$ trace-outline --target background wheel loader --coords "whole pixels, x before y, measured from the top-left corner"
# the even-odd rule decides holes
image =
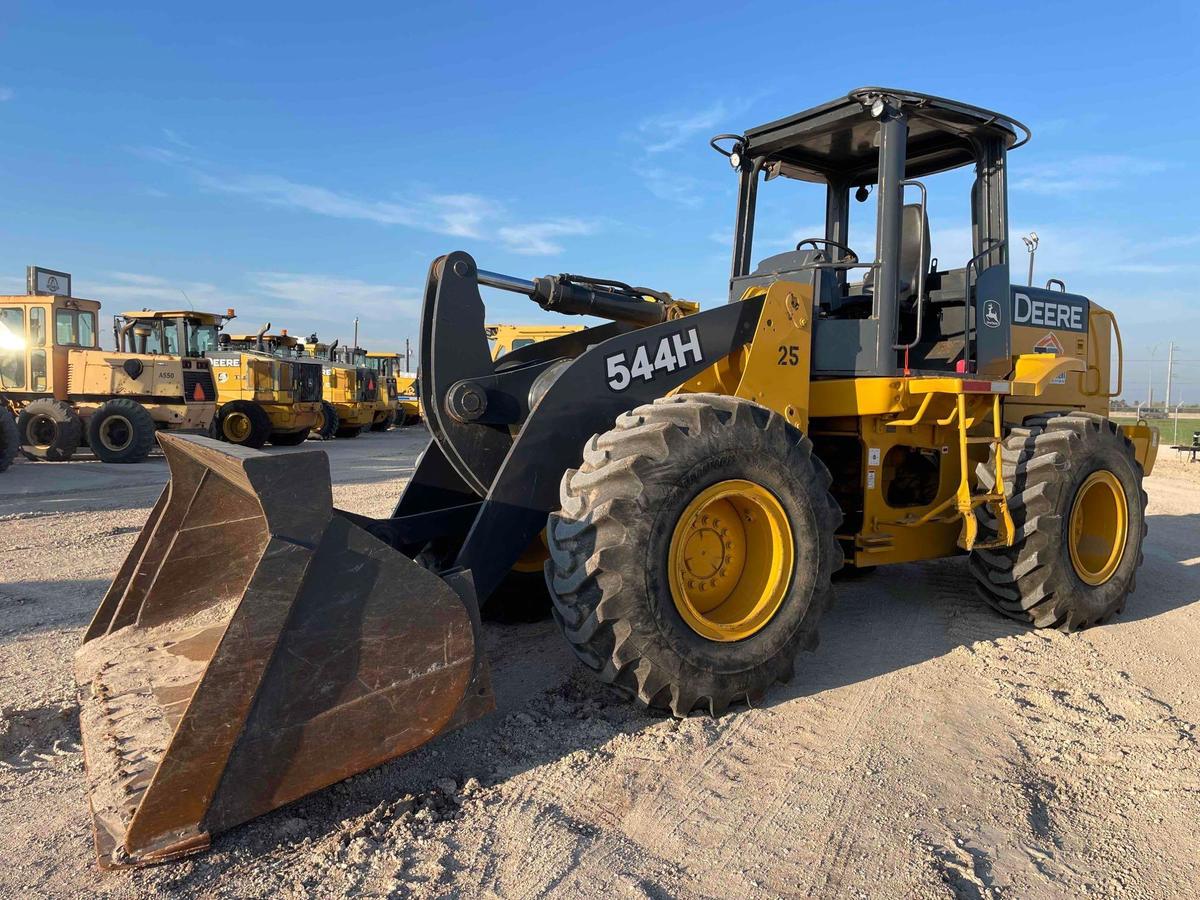
[[[400,363],[400,355],[392,352],[364,351],[364,358],[367,366],[374,371],[379,385],[381,401],[386,403],[385,409],[386,415],[381,419],[377,418],[371,427],[373,431],[385,431],[394,426],[403,425],[405,421],[405,413],[401,408],[400,396],[398,384],[398,374],[401,370]]]
[[[386,431],[394,421],[394,403],[388,398],[385,381],[380,377],[377,365],[373,365],[365,348],[339,345],[333,348],[333,356],[335,360],[345,365],[354,367],[356,371],[357,395],[360,402],[369,402],[372,406],[372,418],[365,428],[375,431]]]
[[[405,426],[420,422],[423,417],[419,399],[419,393],[417,385],[417,373],[409,371],[397,371],[398,411],[398,424]]]
[[[176,353],[193,359],[204,358],[211,364],[217,386],[219,403],[212,429],[213,436],[230,443],[259,449],[268,442],[281,446],[300,445],[318,424],[323,388],[315,365],[306,362],[296,349],[299,342],[285,334],[269,334],[270,324],[257,333],[248,335],[229,334],[223,331],[225,324],[236,316],[232,308],[224,314],[189,310],[123,312],[113,323],[118,346],[156,353]]]
[[[158,431],[206,431],[214,416],[216,393],[208,362],[183,359],[178,355],[154,355],[100,350],[96,319],[101,306],[100,302],[58,294],[32,293],[40,273],[48,271],[30,267],[30,295],[0,296],[0,388],[17,414],[17,425],[22,452],[32,459],[66,461],[85,443],[97,458],[106,463],[135,463],[147,458]],[[57,272],[65,284],[70,276]]]
[[[583,325],[503,324],[489,324],[484,327],[491,348],[493,361],[515,350],[545,340],[583,330]]]
[[[371,369],[337,359],[339,343],[336,339],[332,344],[322,343],[314,333],[300,346],[303,353],[322,361],[323,392],[328,404],[324,409],[321,437],[355,438],[375,422],[378,410],[378,380]]]
[[[1010,284],[1006,155],[1030,136],[1017,120],[963,103],[900,90],[865,88],[796,115],[714,140],[738,178],[729,303],[699,312],[667,294],[615,280],[563,275],[527,280],[483,270],[463,251],[440,257],[430,266],[421,324],[420,391],[432,438],[390,519],[374,520],[331,508],[324,454],[272,457],[195,438],[162,437],[173,477],[90,625],[76,662],[97,845],[103,865],[141,864],[201,849],[215,833],[401,753],[489,711],[493,702],[479,635],[479,609],[543,529],[550,549],[545,572],[563,634],[582,662],[639,704],[683,716],[698,708],[715,716],[792,676],[797,652],[813,647],[836,569],[963,555],[985,602],[1025,623],[1072,630],[1119,613],[1133,589],[1145,531],[1144,473],[1154,464],[1158,432],[1109,420],[1110,340],[1121,346],[1113,315],[1080,295]],[[595,316],[607,322],[515,350],[494,361],[487,340],[481,285],[526,294],[546,310]],[[972,166],[970,256],[934,266],[930,251],[924,179]],[[757,193],[790,183],[811,189],[825,232],[753,263]],[[851,195],[875,201],[875,252],[860,258],[848,245]]]

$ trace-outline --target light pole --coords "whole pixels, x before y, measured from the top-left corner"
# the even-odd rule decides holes
[[[1174,444],[1178,445],[1179,443],[1178,433],[1179,423],[1179,415],[1181,408],[1184,404],[1182,397],[1175,407],[1174,439]]]
[[[1028,276],[1027,285],[1032,286],[1033,282],[1035,258],[1036,252],[1039,242],[1039,238],[1036,232],[1032,232],[1027,236],[1023,236],[1022,239],[1027,249],[1029,256]]]

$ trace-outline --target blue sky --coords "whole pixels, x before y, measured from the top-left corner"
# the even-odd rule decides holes
[[[1195,165],[1200,158],[1198,16],[1194,3],[1008,3],[988,17],[961,3],[854,4],[852,15],[822,4],[639,3],[573,4],[114,4],[13,3],[0,1],[0,291],[22,292],[24,266],[33,263],[74,272],[76,294],[102,299],[108,312],[151,306],[237,307],[243,326],[261,323],[347,340],[356,314],[365,346],[384,349],[413,336],[428,262],[453,248],[471,251],[482,267],[524,276],[566,271],[618,278],[710,304],[724,300],[736,179],[724,160],[706,146],[712,133],[736,131],[812,106],[864,84],[886,84],[962,99],[1015,116],[1033,127],[1033,142],[1010,157],[1012,233],[1039,232],[1038,282],[1054,275],[1117,312],[1127,341],[1126,395],[1144,398],[1149,370],[1162,396],[1165,363],[1167,341],[1179,344],[1175,394],[1200,402],[1200,227]],[[810,187],[765,187],[756,257],[820,230],[820,198]],[[968,247],[966,179],[952,174],[929,180],[934,255],[961,267]],[[548,318],[521,297],[490,300],[489,316],[501,322]],[[860,254],[869,255],[873,238],[865,215],[851,234]],[[1025,270],[1022,251],[1015,253],[1014,280]]]

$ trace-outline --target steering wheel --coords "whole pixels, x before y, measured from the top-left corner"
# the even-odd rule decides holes
[[[836,241],[822,238],[805,238],[797,243],[796,250],[798,251],[806,244],[812,244],[815,250],[819,250],[818,245],[824,245],[831,246],[844,251],[846,260],[853,263],[858,263],[859,259],[857,255],[851,248],[844,244]]]

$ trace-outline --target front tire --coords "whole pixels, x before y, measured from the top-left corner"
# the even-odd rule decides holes
[[[843,516],[829,492],[831,477],[806,438],[779,415],[750,401],[717,394],[690,394],[661,399],[620,416],[611,431],[593,437],[584,448],[582,466],[563,475],[561,510],[549,518],[547,575],[556,618],[577,656],[603,679],[646,706],[685,716],[697,705],[719,716],[731,702],[757,699],[775,682],[790,679],[797,650],[816,647],[816,625],[832,599],[831,575],[843,562],[835,532]]]
[[[342,425],[336,429],[335,434],[337,438],[349,439],[356,438],[361,434],[365,426],[356,426]]]
[[[322,440],[329,440],[334,437],[339,427],[339,417],[333,404],[328,401],[322,401],[317,420],[310,434]]]
[[[41,398],[31,402],[22,409],[17,421],[22,453],[29,459],[60,462],[69,460],[81,444],[83,433],[82,422],[72,406],[66,402],[48,398]]]
[[[1029,417],[1004,440],[1001,453],[1005,487],[1015,528],[1014,544],[1007,548],[973,551],[970,564],[982,598],[1002,614],[1033,625],[1070,631],[1100,623],[1121,612],[1136,583],[1136,571],[1141,563],[1147,498],[1142,486],[1143,474],[1130,443],[1111,420],[1090,413],[1070,412]],[[978,467],[979,479],[988,490],[994,483],[994,460]],[[995,522],[984,513],[981,532],[995,534]]]
[[[272,445],[277,446],[297,446],[305,442],[308,438],[310,434],[310,429],[306,428],[299,431],[286,433],[280,432],[272,433],[269,440]]]
[[[261,449],[271,435],[271,423],[268,415],[257,403],[244,400],[236,400],[225,404],[217,411],[216,428],[218,438],[229,443],[254,449]]]
[[[382,421],[373,423],[369,429],[374,432],[385,432],[392,428],[396,420],[396,416],[395,412],[390,412]]]
[[[0,472],[7,470],[17,455],[20,443],[20,435],[15,418],[10,411],[4,404],[0,402]]]
[[[154,445],[156,426],[149,412],[137,402],[122,398],[108,400],[92,414],[88,426],[88,444],[95,456],[104,463],[125,464],[141,462],[148,457]]]

